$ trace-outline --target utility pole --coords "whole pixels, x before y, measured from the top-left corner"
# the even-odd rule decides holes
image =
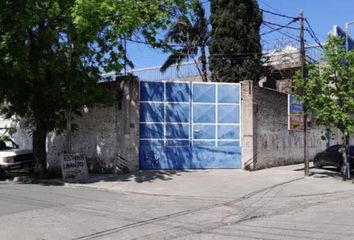
[[[125,36],[121,38],[121,46],[123,50],[124,66],[124,76],[128,75],[127,74],[127,41]]]
[[[306,84],[306,78],[305,73],[306,75],[305,63],[306,59],[305,58],[305,49],[304,28],[304,14],[302,9],[300,12],[299,20],[300,18],[300,51],[301,71],[301,77],[304,82],[303,96],[305,94]],[[307,109],[303,106],[303,131],[304,157],[304,172],[305,176],[309,176],[309,161],[307,151]]]
[[[350,158],[351,160],[350,142],[350,137],[348,136],[346,136],[346,155],[347,157],[345,163],[346,167],[346,171],[344,174],[344,176],[345,174],[347,179],[351,179],[351,170],[352,168]],[[354,21],[350,21],[345,23],[345,43],[346,51],[348,54],[349,50],[349,26],[352,24],[354,24]]]

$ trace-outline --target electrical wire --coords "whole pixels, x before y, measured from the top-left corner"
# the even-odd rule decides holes
[[[272,9],[278,13],[282,14],[281,13],[281,11],[273,7],[263,0],[258,0],[268,7]]]
[[[296,19],[296,20],[300,18],[298,17],[288,16],[288,15],[277,13],[267,10],[263,9],[259,9],[262,11],[266,13],[281,17],[291,19]]]
[[[298,42],[299,40],[299,38],[292,36],[288,33],[283,32],[279,29],[275,28],[272,26],[265,23],[265,27],[266,26],[273,30],[278,32],[283,35],[288,37],[289,38],[290,38]]]
[[[290,21],[288,24],[284,25],[279,24],[270,22],[268,21],[263,21],[263,23],[269,24],[275,26],[282,27],[279,29],[286,28],[296,30],[300,30],[300,28],[298,27],[294,27],[288,26],[291,24],[299,20],[297,19],[293,19],[295,20]]]
[[[295,27],[289,26],[293,23],[296,22],[301,18],[286,15],[281,13],[277,13],[263,9],[259,9],[266,13],[285,18],[291,19],[291,21],[284,25],[272,22],[267,21],[263,21],[263,25],[271,29],[270,31],[259,34],[262,36],[275,32],[277,32],[297,42],[299,41],[299,37],[293,35],[288,32],[281,31],[285,28],[295,30],[300,30],[300,27]],[[242,53],[220,54],[210,54],[211,56],[230,59],[244,59],[258,53],[247,52],[249,53]],[[307,19],[305,19],[306,24],[309,27],[305,29],[308,33],[322,49],[323,47],[316,34]],[[131,39],[127,39],[128,42],[140,44],[150,45],[148,42],[144,41]],[[183,44],[170,44],[167,46],[174,47],[183,47]],[[245,41],[250,39],[248,38],[239,39],[234,41]],[[270,53],[263,53],[259,56],[266,56]],[[202,3],[209,2],[207,0]],[[183,54],[186,55],[191,55],[189,54]],[[310,59],[313,61],[315,59]]]
[[[273,32],[278,31],[284,28],[289,28],[294,29],[293,27],[289,27],[289,25],[297,21],[298,20],[293,20],[291,21],[285,25],[275,24],[277,23],[272,23],[267,21],[263,21],[263,25],[266,24],[275,25],[273,26],[278,26],[278,28],[275,28],[267,32],[261,34],[262,36]],[[294,28],[297,30],[298,30],[298,28]]]
[[[310,24],[308,20],[305,17],[305,21],[308,27],[309,28],[305,30],[309,33],[309,34],[322,49],[323,49],[323,47],[320,41],[316,35],[316,34]]]

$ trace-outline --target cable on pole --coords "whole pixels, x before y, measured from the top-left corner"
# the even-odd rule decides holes
[[[260,10],[266,13],[281,17],[285,18],[294,19],[298,20],[300,18],[298,17],[288,16],[288,15],[277,13],[267,10],[263,9]]]
[[[264,23],[280,27],[282,30],[282,28],[286,28],[296,30],[300,30],[300,28],[296,27],[294,27],[288,26],[297,21],[297,19],[293,19],[293,20],[286,24],[287,25],[283,25],[275,23],[274,23],[267,21],[263,21],[263,23]]]
[[[274,27],[265,23],[265,27],[266,26],[274,30],[273,32],[276,31],[283,35],[284,35],[298,42],[299,40],[298,38],[290,35],[290,34],[282,32],[281,29],[274,28]]]
[[[288,26],[295,22],[298,20],[293,19],[293,20],[286,24],[287,25],[282,25],[274,23],[269,22],[267,21],[263,21],[263,24],[268,27],[270,27],[267,25],[271,25],[278,26],[278,28],[274,28],[271,30],[267,32],[261,34],[262,36],[273,32],[278,31],[284,28],[287,28],[299,30],[299,28],[291,27]]]
[[[316,35],[315,31],[314,31],[309,22],[305,17],[305,21],[308,27],[309,28],[305,30],[309,33],[309,34],[322,49],[323,49],[323,46],[320,41]]]

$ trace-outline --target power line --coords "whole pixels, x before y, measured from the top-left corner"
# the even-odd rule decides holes
[[[259,35],[263,36],[269,34],[276,31],[296,41],[300,40],[296,37],[291,36],[291,34],[280,31],[281,29],[286,28],[294,30],[300,30],[298,29],[300,28],[288,26],[295,22],[299,20],[299,17],[294,17],[279,13],[277,13],[267,10],[264,9],[260,9],[261,11],[274,15],[286,18],[292,19],[293,20],[284,25],[279,24],[267,21],[263,21],[263,25],[273,29],[269,31],[261,34]],[[151,44],[145,41],[129,39],[127,39],[128,42],[140,44],[151,45]],[[167,46],[172,47],[182,47],[185,45],[179,44],[167,44]],[[245,41],[250,39],[248,38],[242,38],[244,39],[240,39],[234,40],[238,42],[241,41]],[[204,3],[209,2],[209,0],[206,0],[201,3]],[[277,28],[275,28],[269,25],[277,26]]]
[[[298,17],[294,17],[290,16],[280,13],[280,11],[271,6],[264,1],[262,0],[260,0],[263,4],[274,10],[278,12],[279,13],[277,13],[267,10],[260,8],[261,11],[274,15],[286,18],[294,19],[298,19]],[[209,0],[203,0],[205,1],[201,1],[200,0],[201,4],[205,4],[211,1]]]
[[[306,55],[306,58],[310,59],[312,62],[313,64],[313,62],[317,62],[317,60],[308,55]],[[306,61],[306,62],[311,64],[311,62],[310,61]]]
[[[296,17],[290,16],[283,14],[273,12],[268,10],[262,9],[261,10],[261,11],[266,12],[266,13],[281,17],[285,18],[294,19],[298,20],[300,18]]]
[[[284,25],[279,24],[266,21],[263,21],[263,23],[264,23],[276,26],[281,27],[280,29],[285,28],[296,30],[300,30],[301,29],[297,27],[293,27],[289,26],[291,24],[297,21],[297,19],[293,19],[295,20],[290,21],[288,24]]]
[[[323,49],[324,48],[322,44],[321,43],[313,33],[307,29],[305,29],[307,33],[308,32],[311,37],[316,43],[316,45],[317,43],[319,47]]]
[[[277,9],[273,7],[263,0],[258,0],[268,7],[281,14],[281,12]]]
[[[263,12],[282,17],[286,18],[291,19],[291,21],[284,25],[272,22],[267,21],[263,21],[263,26],[265,26],[271,29],[270,31],[259,34],[262,36],[275,32],[277,32],[297,42],[299,41],[299,40],[298,36],[295,36],[287,32],[280,31],[285,28],[287,29],[298,30],[300,28],[289,26],[293,23],[299,20],[301,18],[297,17],[294,17],[279,13],[276,13],[268,10],[262,9],[261,9]],[[228,56],[231,60],[230,56],[232,56],[232,59],[241,59],[249,56],[254,54],[256,53],[233,53],[229,54],[213,54],[213,55],[221,57],[225,57]],[[321,48],[322,46],[311,26],[307,20],[306,18],[305,20],[309,29],[305,29]],[[127,39],[128,42],[140,44],[150,45],[151,44],[146,41],[144,41],[132,39]],[[168,46],[173,47],[182,47],[185,45],[179,44],[168,44]],[[244,39],[240,39],[234,40],[238,42],[241,41],[246,41],[250,39],[248,38],[242,38]],[[190,56],[192,54],[182,54],[186,56]],[[203,3],[208,2],[207,0]]]
[[[282,25],[274,23],[272,23],[267,21],[263,21],[263,24],[268,24],[276,26],[278,26],[278,28],[274,28],[271,30],[267,32],[261,34],[261,35],[265,35],[273,32],[278,31],[284,28],[289,28],[294,29],[293,27],[289,27],[289,25],[297,21],[298,20],[293,19],[293,20],[286,24],[287,25]],[[294,28],[297,30],[298,30],[298,28]],[[268,25],[267,27],[269,27]]]
[[[299,30],[299,28],[288,26],[295,22],[299,20],[298,19],[294,19],[288,23],[284,25],[279,24],[266,21],[263,21],[263,26],[266,26],[272,29],[272,30],[260,34],[261,36],[266,35],[273,32],[277,31],[283,34],[283,35],[287,35],[287,33],[280,32],[281,29],[286,28],[292,29],[295,30]],[[146,41],[137,40],[133,39],[126,39],[126,41],[133,43],[149,45],[152,45]],[[173,47],[182,47],[185,45],[181,44],[168,44],[168,46]],[[236,39],[235,42],[245,41],[251,39],[249,38],[244,38],[240,39]],[[268,25],[271,25],[278,26],[278,28],[275,28]],[[290,38],[294,39],[295,38],[290,36]]]
[[[278,32],[283,35],[288,37],[289,38],[290,38],[298,42],[299,40],[298,38],[290,35],[290,34],[282,32],[281,30],[273,27],[274,26],[268,25],[266,22],[265,25],[266,26],[273,30]]]
[[[323,47],[320,41],[316,35],[316,34],[310,24],[308,20],[306,18],[305,21],[309,29],[306,29],[306,30],[309,34],[322,49],[323,49]]]

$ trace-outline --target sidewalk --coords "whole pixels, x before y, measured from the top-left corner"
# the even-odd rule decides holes
[[[134,173],[123,175],[92,175],[88,183],[64,183],[69,187],[92,187],[104,190],[137,194],[182,197],[196,197],[216,199],[233,199],[260,190],[276,186],[285,185],[281,193],[287,196],[298,196],[322,194],[329,194],[344,191],[354,190],[354,184],[350,181],[345,182],[341,180],[338,172],[330,171],[322,169],[311,169],[312,176],[304,178],[303,165],[299,165],[295,165],[266,169],[252,172],[241,170],[203,170],[169,171],[139,171]],[[58,183],[63,182],[58,179]]]

